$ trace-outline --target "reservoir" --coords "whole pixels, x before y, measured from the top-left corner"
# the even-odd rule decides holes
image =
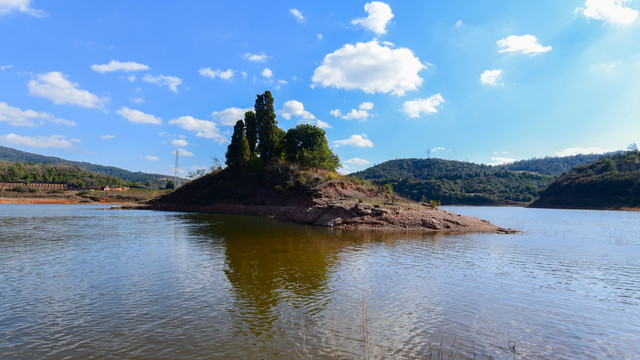
[[[449,207],[445,210],[489,220],[496,225],[522,230],[523,234],[440,234],[392,232],[340,231],[281,223],[264,218],[207,214],[109,210],[106,205],[0,205],[0,359],[256,359],[345,358],[424,358],[429,354],[454,352],[459,359],[640,359],[640,212],[559,210],[500,207]]]

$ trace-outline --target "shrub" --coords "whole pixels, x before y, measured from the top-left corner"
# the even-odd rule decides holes
[[[40,192],[40,189],[36,188],[29,187],[28,190],[29,193],[35,193]]]

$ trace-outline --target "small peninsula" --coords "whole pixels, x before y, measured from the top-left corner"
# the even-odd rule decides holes
[[[500,228],[482,220],[455,214],[437,208],[437,202],[420,203],[398,198],[390,185],[377,187],[365,181],[340,175],[336,172],[340,164],[339,159],[329,147],[324,130],[314,125],[300,124],[285,132],[277,126],[271,93],[267,91],[257,97],[254,110],[246,112],[243,120],[238,120],[226,153],[226,168],[217,170],[188,183],[171,193],[132,208],[175,211],[189,211],[266,216],[295,223],[346,229],[366,229],[432,231],[515,233],[516,230]]]
[[[587,165],[576,167],[560,176],[545,189],[539,193],[540,198],[529,205],[529,207],[538,208],[592,209],[622,209],[627,210],[640,209],[640,152],[635,148],[624,153],[614,154]]]

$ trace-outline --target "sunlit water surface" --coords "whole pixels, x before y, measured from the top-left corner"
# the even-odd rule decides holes
[[[640,213],[502,208],[455,207],[448,210],[489,220],[497,225],[524,230],[520,235],[469,234],[450,235],[386,232],[343,232],[280,223],[261,218],[199,214],[107,210],[105,206],[48,205],[0,205],[0,359],[198,359],[331,358],[336,351],[341,358],[362,358],[365,346],[371,358],[415,358],[430,353],[457,351],[457,358],[560,359],[640,359]],[[363,342],[363,326],[369,340]]]

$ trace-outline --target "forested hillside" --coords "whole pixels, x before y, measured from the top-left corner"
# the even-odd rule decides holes
[[[640,207],[640,151],[630,151],[623,154],[614,154],[587,165],[575,168],[561,176],[540,193],[540,198],[530,205],[534,207],[573,208],[603,209],[633,207]]]
[[[579,155],[559,157],[534,158],[525,160],[522,160],[500,166],[502,168],[514,171],[524,171],[547,175],[558,176],[572,169],[573,167],[580,166],[591,163],[603,157],[607,156],[607,154],[579,154]]]
[[[354,173],[353,176],[371,181],[379,185],[391,184],[396,193],[417,201],[432,200],[441,201],[442,204],[459,204],[480,205],[526,203],[531,201],[537,196],[537,192],[543,189],[553,180],[552,176],[535,174],[526,172],[516,172],[502,168],[465,162],[437,159],[399,159],[385,162],[360,172]]]
[[[46,156],[22,151],[2,146],[0,146],[0,161],[15,162],[26,162],[57,165],[62,164],[70,166],[76,166],[81,169],[98,174],[105,175],[110,177],[122,179],[127,182],[139,184],[146,184],[158,188],[165,188],[168,176],[164,175],[139,172],[134,172],[111,166],[96,165],[91,163],[66,160],[56,157]]]
[[[67,184],[72,188],[76,188],[95,187],[105,185],[117,186],[122,185],[131,185],[118,178],[93,173],[75,166],[71,166],[63,164],[55,164],[57,165],[34,163],[8,162],[0,161],[0,181],[5,182],[22,182],[31,183],[35,182],[52,183],[62,183]]]

